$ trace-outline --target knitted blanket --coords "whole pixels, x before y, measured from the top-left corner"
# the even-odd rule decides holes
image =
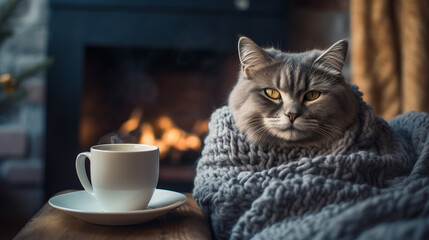
[[[359,97],[359,111],[357,123],[345,132],[343,137],[332,148],[268,147],[249,143],[245,135],[238,131],[228,107],[222,107],[213,113],[201,158],[198,162],[193,193],[194,198],[209,216],[215,237],[221,239],[395,239],[423,239],[429,237],[429,114],[412,112],[396,117],[388,123],[374,115],[371,109]]]

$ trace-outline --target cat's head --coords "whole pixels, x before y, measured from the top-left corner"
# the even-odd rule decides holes
[[[241,69],[237,83],[231,93],[229,99],[229,105],[238,129],[246,134],[250,141],[261,144],[276,145],[291,144],[297,146],[326,146],[331,144],[341,137],[346,129],[355,121],[357,108],[357,101],[341,74],[347,52],[348,44],[346,40],[339,41],[325,51],[316,50],[300,53],[286,53],[272,48],[268,49],[263,49],[247,37],[240,37],[238,47]]]

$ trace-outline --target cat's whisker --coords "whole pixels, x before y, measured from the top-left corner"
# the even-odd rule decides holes
[[[265,131],[266,131],[265,127],[262,127],[258,129],[251,134],[256,135]]]
[[[319,127],[314,128],[314,132],[326,138],[330,141],[333,142],[333,138],[334,140],[335,138],[332,132],[322,126],[317,126]]]
[[[267,143],[268,143],[268,139],[272,138],[271,137],[269,129],[264,126],[261,127],[255,131],[252,132],[252,135],[259,138],[260,142]]]
[[[268,143],[268,140],[271,139],[269,131],[266,129],[266,130],[262,132],[261,139],[262,142],[267,143]]]
[[[330,142],[333,143],[335,140],[336,139],[327,132],[320,129],[316,129],[318,130],[315,130],[315,134],[316,133],[326,139]]]
[[[344,129],[338,126],[334,125],[330,125],[324,124],[326,125],[322,125],[325,130],[326,128],[326,130],[334,133],[337,134],[341,135],[343,133]]]
[[[269,132],[265,125],[260,123],[264,120],[261,118],[254,118],[248,122],[250,132],[249,130],[248,134],[249,134],[255,138],[259,138],[262,141],[267,141],[265,140],[269,138]]]
[[[253,121],[249,121],[249,126],[251,130],[252,130],[250,134],[256,138],[258,138],[261,143],[269,143],[270,138],[272,141],[272,136],[277,134],[275,133],[270,131],[270,128],[269,128],[264,124],[261,123],[268,119],[260,117],[258,118],[253,119]],[[270,118],[269,121],[276,123],[278,122],[278,119],[274,118]]]
[[[336,137],[342,133],[342,130],[339,128],[335,126],[325,125],[321,125],[318,129],[317,127],[317,132],[322,134],[324,136],[331,142],[335,142],[335,138],[336,139],[338,138]]]

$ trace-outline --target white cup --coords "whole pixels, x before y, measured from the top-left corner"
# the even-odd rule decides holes
[[[120,212],[145,209],[147,206],[154,192],[158,182],[159,168],[159,148],[151,145],[137,144],[105,144],[91,147],[90,152],[84,152],[79,154],[76,159],[76,168],[77,174],[82,185],[86,191],[97,199],[104,211],[109,212]],[[86,173],[85,164],[86,157],[90,160],[90,168],[91,184]]]

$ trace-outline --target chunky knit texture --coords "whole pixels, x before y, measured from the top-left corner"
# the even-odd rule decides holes
[[[222,239],[408,239],[422,239],[429,234],[429,114],[412,112],[396,117],[388,123],[374,115],[371,108],[361,100],[361,94],[355,89],[353,90],[359,102],[359,114],[355,124],[344,133],[344,137],[329,148],[301,147],[268,147],[249,143],[245,135],[238,131],[228,107],[222,107],[214,112],[209,123],[209,134],[206,139],[201,158],[198,163],[193,194],[197,202],[208,213],[215,237]]]

